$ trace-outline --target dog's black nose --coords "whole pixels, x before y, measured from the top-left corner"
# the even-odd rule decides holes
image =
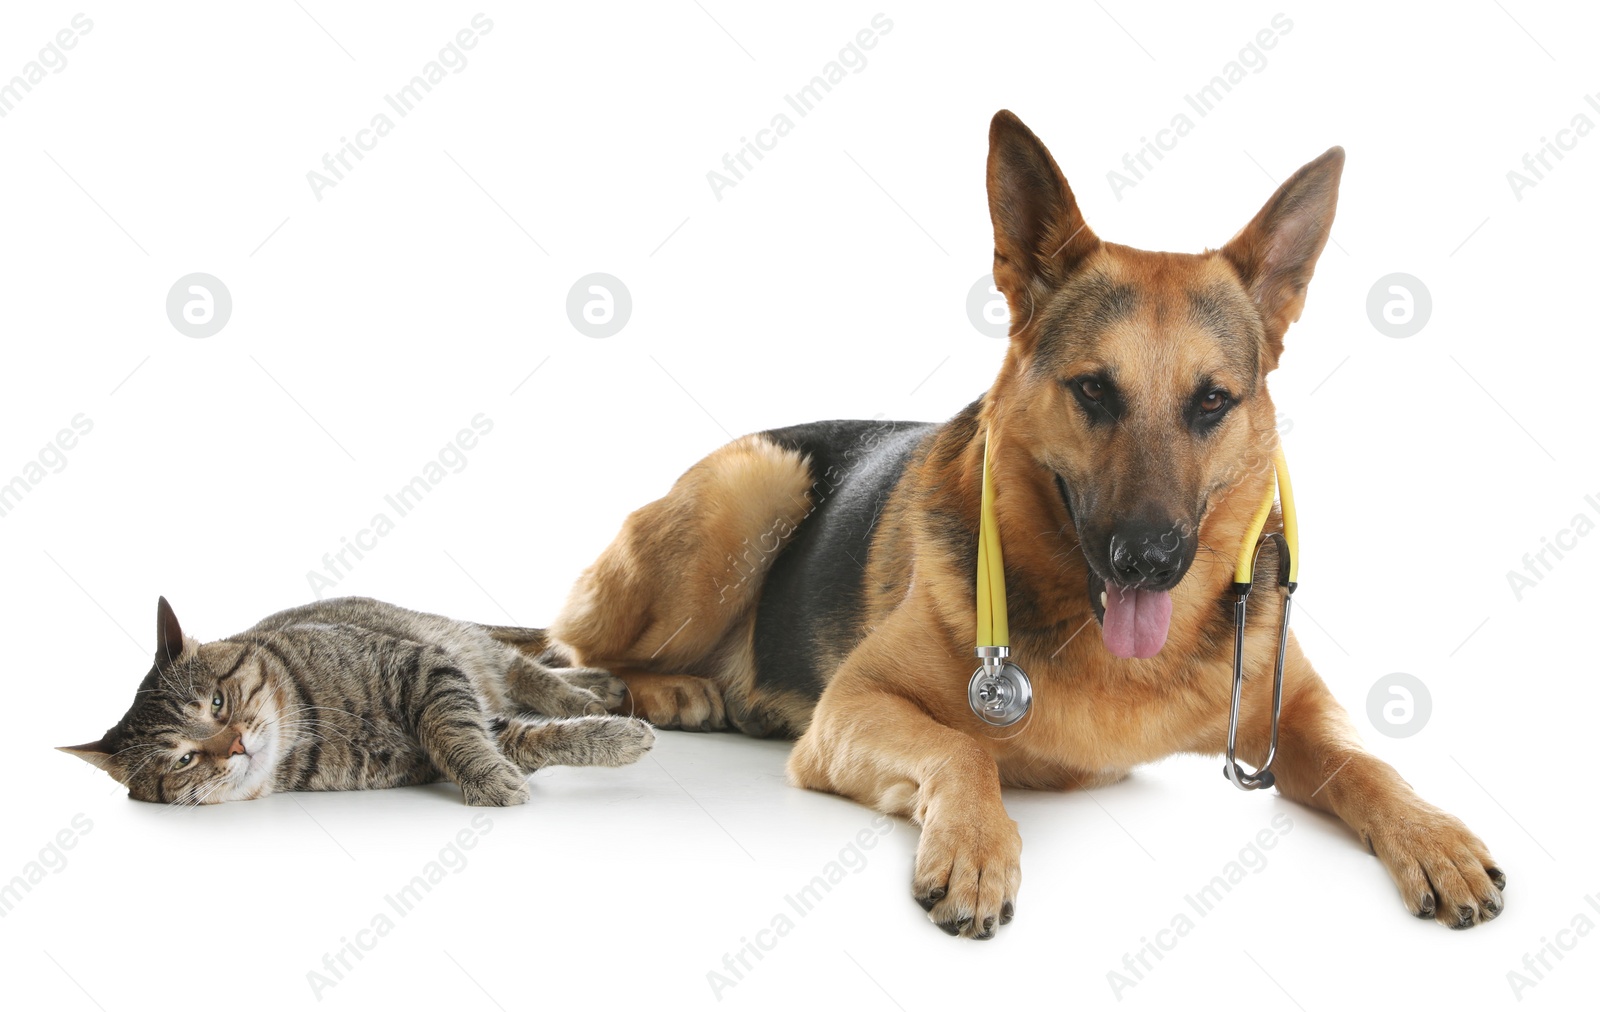
[[[1183,538],[1178,524],[1152,525],[1119,525],[1110,538],[1110,565],[1119,582],[1129,586],[1141,586],[1153,589],[1167,589],[1177,576],[1182,566]]]

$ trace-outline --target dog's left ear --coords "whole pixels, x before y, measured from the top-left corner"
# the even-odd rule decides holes
[[[996,286],[1005,294],[1012,313],[1012,334],[1018,334],[1033,316],[1033,308],[1064,282],[1073,267],[1101,244],[1099,238],[1088,228],[1066,180],[1049,151],[1023,122],[1008,110],[1000,110],[991,122],[987,175],[987,189],[995,240],[994,275]]]
[[[1317,261],[1326,244],[1335,213],[1340,179],[1345,159],[1344,148],[1336,146],[1300,169],[1284,183],[1251,221],[1220,252],[1234,266],[1258,308],[1265,327],[1270,357],[1266,367],[1275,367],[1283,349],[1283,337],[1289,325],[1300,317],[1305,301],[1305,293]]]

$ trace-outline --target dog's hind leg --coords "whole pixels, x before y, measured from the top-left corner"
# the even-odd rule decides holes
[[[722,730],[730,726],[722,692],[712,679],[693,675],[660,674],[624,669],[617,673],[627,687],[626,698],[612,711],[623,715],[641,718],[660,728],[700,731]]]
[[[580,577],[548,632],[553,646],[571,653],[574,663],[610,669],[628,685],[629,697],[615,711],[641,716],[662,727],[709,731],[730,726],[729,710],[737,714],[756,712],[749,650],[736,649],[736,641],[746,633],[768,568],[811,508],[812,476],[805,457],[758,434],[730,442],[688,470],[665,496],[631,513],[614,541]]]

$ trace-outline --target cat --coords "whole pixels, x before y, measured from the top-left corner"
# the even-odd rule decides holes
[[[97,741],[62,749],[110,773],[136,800],[185,805],[256,799],[281,791],[374,789],[450,780],[459,786],[468,806],[510,806],[529,800],[525,775],[546,765],[622,766],[641,758],[652,746],[655,732],[642,720],[603,715],[623,700],[624,684],[602,669],[570,667],[538,630],[480,625],[413,611],[371,599],[349,597],[318,602],[276,613],[239,635],[203,644],[185,635],[165,597],[158,601],[156,659],[124,717]]]

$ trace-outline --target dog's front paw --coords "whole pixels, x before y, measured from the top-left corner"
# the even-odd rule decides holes
[[[1359,832],[1371,851],[1382,861],[1400,890],[1405,907],[1416,917],[1432,918],[1454,929],[1464,929],[1492,919],[1503,910],[1502,891],[1507,883],[1504,873],[1497,867],[1486,846],[1457,818],[1419,799],[1375,820]]]
[[[530,793],[524,777],[512,767],[497,768],[481,776],[460,784],[466,805],[476,807],[506,807],[520,805],[530,800]]]
[[[918,845],[912,893],[934,923],[948,934],[980,939],[992,938],[998,927],[1012,920],[1020,878],[1021,839],[1014,822],[1003,812],[974,819],[929,819]]]

